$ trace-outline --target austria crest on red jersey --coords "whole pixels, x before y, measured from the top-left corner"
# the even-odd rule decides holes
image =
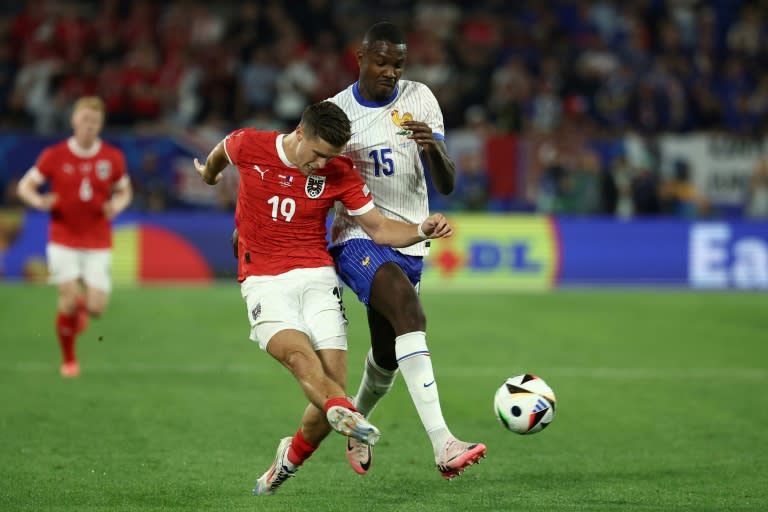
[[[111,173],[111,168],[112,166],[110,160],[98,160],[96,163],[96,173],[99,179],[104,180],[108,179]]]
[[[313,199],[319,197],[322,193],[324,189],[326,178],[325,176],[319,176],[311,175],[307,177],[305,189],[307,196]]]

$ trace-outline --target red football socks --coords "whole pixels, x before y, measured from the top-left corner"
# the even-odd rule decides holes
[[[327,413],[330,408],[334,406],[339,406],[344,407],[353,411],[357,411],[353,404],[345,397],[335,397],[337,398],[332,398],[326,401],[323,406],[323,410]]]
[[[291,446],[288,452],[287,457],[290,462],[296,466],[299,466],[311,456],[318,447],[307,442],[303,436],[301,429],[300,427],[292,439]]]
[[[65,315],[59,311],[56,320],[56,330],[59,340],[64,362],[71,363],[76,361],[74,350],[77,324],[77,314],[69,315]]]

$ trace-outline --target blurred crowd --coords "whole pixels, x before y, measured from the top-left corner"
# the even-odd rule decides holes
[[[481,138],[496,134],[588,140],[637,134],[651,145],[657,134],[714,131],[755,138],[764,137],[768,127],[768,2],[740,0],[482,0],[449,2],[434,0],[380,0],[374,3],[349,0],[242,1],[150,0],[29,0],[0,6],[0,129],[51,134],[67,133],[69,110],[75,97],[93,93],[106,99],[110,129],[129,129],[137,133],[188,133],[205,143],[237,126],[283,129],[293,127],[307,103],[326,99],[357,79],[355,52],[365,27],[384,18],[406,29],[410,60],[404,77],[428,84],[440,102],[449,134],[468,131]],[[672,182],[664,183],[655,168],[621,170],[633,163],[620,157],[607,161],[586,150],[566,155],[559,149],[541,151],[526,192],[532,206],[542,211],[628,214],[668,211],[673,197],[684,193],[702,216],[709,212],[706,198],[690,187],[691,170],[684,161],[674,170]],[[491,208],[481,154],[457,155],[461,186],[452,207],[476,210]],[[652,207],[639,203],[637,190],[647,186]]]

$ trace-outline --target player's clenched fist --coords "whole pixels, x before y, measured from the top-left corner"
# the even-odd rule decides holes
[[[443,238],[451,236],[453,232],[452,228],[443,214],[439,213],[435,213],[427,218],[421,225],[421,230],[428,239]]]

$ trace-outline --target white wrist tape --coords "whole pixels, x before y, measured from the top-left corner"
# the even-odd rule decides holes
[[[426,240],[428,237],[424,232],[422,228],[422,224],[420,222],[417,227],[417,233],[419,237],[423,240]]]

